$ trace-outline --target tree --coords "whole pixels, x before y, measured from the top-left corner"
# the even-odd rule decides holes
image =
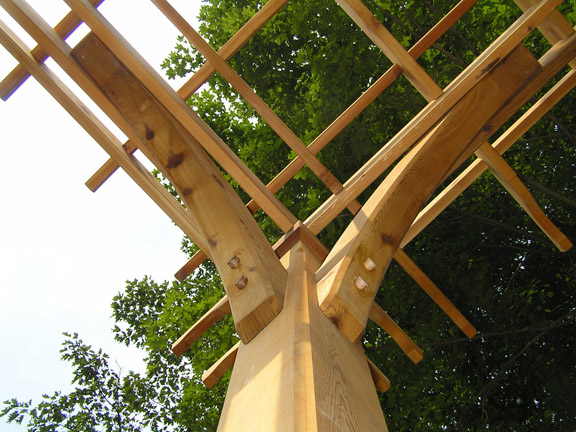
[[[404,249],[480,331],[478,336],[468,341],[397,265],[391,266],[376,299],[425,351],[424,361],[414,366],[383,331],[370,323],[364,339],[367,354],[390,378],[393,388],[380,397],[390,430],[550,430],[567,431],[576,429],[576,396],[565,388],[576,385],[574,320],[576,312],[574,252],[558,253],[489,172],[484,174],[422,233]],[[73,362],[78,389],[69,396],[55,394],[37,406],[12,400],[2,414],[15,421],[29,414],[29,430],[49,430],[81,424],[85,429],[214,430],[226,386],[226,378],[213,390],[203,389],[198,376],[236,342],[230,318],[216,326],[179,360],[167,347],[224,293],[213,266],[207,262],[183,284],[155,282],[147,278],[132,282],[113,301],[116,340],[145,349],[148,368],[145,377],[130,373],[124,377],[110,369],[103,354],[94,352],[73,336],[64,343],[64,359]],[[332,0],[311,0],[290,3],[229,61],[232,66],[307,145],[391,64]],[[506,160],[519,172],[547,213],[570,239],[576,238],[574,163],[575,127],[572,92],[506,154]],[[275,134],[218,74],[188,102],[264,181],[270,181],[294,156]],[[319,154],[321,161],[343,182],[425,105],[424,99],[401,77]],[[419,59],[439,84],[446,85],[520,14],[513,2],[483,0]],[[452,1],[368,1],[370,8],[406,47],[411,46],[452,7]],[[261,6],[260,2],[223,0],[205,3],[200,13],[202,35],[217,49]],[[278,192],[278,197],[301,219],[307,218],[330,193],[306,167]],[[169,76],[184,75],[199,68],[204,59],[182,38],[164,64]],[[330,247],[353,217],[346,211],[319,235],[323,242]],[[282,234],[264,214],[255,215],[272,242]],[[524,42],[539,56],[546,48],[546,42],[537,33]],[[575,3],[567,1],[561,9],[573,24],[576,20]],[[90,400],[81,399],[96,381],[105,390]],[[183,249],[192,254],[197,248],[184,238]],[[374,188],[370,188],[359,199],[362,203]],[[101,411],[87,409],[97,403]]]

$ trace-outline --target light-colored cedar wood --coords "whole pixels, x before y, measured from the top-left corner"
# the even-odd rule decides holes
[[[314,252],[302,242],[297,242],[281,261],[289,269],[284,310],[249,344],[240,344],[218,428],[218,432],[269,431],[283,432],[294,431],[336,431],[383,432],[387,430],[366,357],[360,344],[353,344],[343,336],[319,309],[315,289],[314,274],[320,263]]]
[[[5,101],[26,81],[30,74],[23,66],[19,64],[0,82],[0,98]],[[55,32],[64,39],[65,39],[77,29],[82,22],[73,12],[69,12],[54,28]],[[48,53],[40,46],[36,46],[32,51],[32,56],[40,62],[44,62],[48,57]],[[104,0],[88,0],[97,8]]]
[[[225,171],[234,178],[243,189],[258,202],[262,208],[283,231],[290,229],[297,220],[276,197],[267,190],[265,186],[258,178],[221,139],[170,87],[152,68],[124,39],[106,20],[102,15],[85,0],[66,0],[67,4],[76,12],[115,56],[122,59],[124,65],[185,129],[193,138],[199,142]]]
[[[378,303],[373,302],[370,311],[369,318],[381,327],[397,344],[413,363],[418,363],[425,356],[420,348],[400,327],[386,312]]]
[[[229,302],[226,295],[218,303],[172,346],[173,352],[177,355],[182,355],[198,338],[202,334],[212,325],[230,312]],[[406,353],[415,364],[422,359],[422,351],[414,343],[380,307],[376,305],[371,311],[370,317],[386,331],[390,333],[393,338],[401,343]],[[233,367],[236,356],[240,343],[231,348],[228,352],[203,374],[202,379],[203,383],[209,388],[213,387],[222,377],[227,371]],[[379,391],[384,392],[388,390],[391,384],[388,379],[367,357],[367,360],[374,383],[376,387]],[[198,324],[202,321],[201,325]]]
[[[369,314],[369,318],[373,321],[389,334],[396,343],[409,358],[413,363],[417,363],[421,361],[423,357],[423,353],[421,349],[398,325],[382,308],[378,303],[373,302]]]
[[[245,25],[226,42],[218,52],[221,57],[227,60],[239,49],[286,4],[289,0],[271,0],[255,14],[250,19]],[[181,88],[177,92],[180,97],[186,99],[198,89],[215,71],[213,66],[207,62],[201,66]],[[118,167],[110,159],[88,180],[87,185],[92,191],[97,190],[115,171]]]
[[[384,91],[402,72],[401,67],[395,64],[378,79],[314,140],[307,146],[314,155],[319,152],[335,137],[358,115]],[[415,59],[421,55],[434,43],[467,11],[475,4],[478,0],[462,0],[420,40],[407,52]],[[266,186],[271,192],[275,193],[291,179],[298,171],[304,167],[304,162],[297,156]],[[253,213],[259,208],[255,201],[251,201],[248,206]]]
[[[538,29],[549,42],[553,44],[561,40],[570,36],[574,33],[574,29],[559,11],[555,10],[538,26]],[[539,1],[537,0],[515,0],[515,3],[524,11],[533,6]],[[576,68],[576,59],[572,59],[568,64],[573,68]]]
[[[576,70],[571,70],[494,142],[493,146],[501,155],[507,150],[544,115],[569,92],[576,86]],[[468,166],[458,177],[429,203],[416,218],[399,246],[403,248],[449,205],[488,168],[487,164],[478,158]]]
[[[457,78],[446,88],[442,96],[430,103],[417,115],[393,138],[344,184],[344,190],[326,200],[305,222],[311,231],[316,234],[329,224],[334,218],[343,211],[349,201],[354,199],[379,177],[388,168],[409,148],[416,142],[438,121],[475,85],[503,58],[517,46],[523,39],[527,35],[558,6],[561,0],[544,1],[529,9],[504,33],[488,48]]]
[[[468,338],[472,338],[477,334],[477,330],[473,326],[453,304],[414,262],[410,258],[402,249],[398,248],[394,254],[394,258],[401,266],[451,319]]]
[[[314,140],[308,147],[314,155],[320,151],[358,115],[386,89],[402,72],[398,65],[394,65],[386,72],[372,85]],[[407,52],[416,59],[421,55],[475,4],[478,0],[462,0],[420,40]],[[273,193],[278,192],[298,171],[304,167],[304,161],[296,156],[266,187]],[[178,280],[182,281],[200,265],[201,251],[197,257],[193,257],[190,261],[177,272],[175,276]],[[247,206],[253,214],[259,209],[258,203],[252,199]],[[193,79],[201,72],[203,68],[211,65],[207,62],[202,67],[192,78]],[[221,56],[226,45],[217,53]],[[236,35],[230,40],[235,39]],[[353,214],[358,213],[354,210]]]
[[[384,393],[389,390],[390,386],[390,381],[379,369],[371,360],[367,358],[367,361],[371,375],[375,385],[376,389],[382,393]]]
[[[439,97],[443,93],[432,89],[436,89],[437,85],[432,79],[414,59],[406,51],[397,40],[378,20],[364,4],[359,0],[338,0],[336,1],[366,34],[384,53],[392,62],[399,65],[402,69],[403,73],[407,78],[427,100],[433,100]]]
[[[229,371],[234,365],[241,342],[239,342],[235,345],[228,351],[202,375],[202,382],[207,388],[211,388],[223,377],[225,373]]]
[[[315,235],[311,233],[301,221],[297,221],[296,225],[277,241],[273,246],[277,256],[281,257],[298,241],[305,241],[307,244],[315,253],[319,257],[323,260],[327,255],[329,251]],[[207,257],[203,251],[198,251],[175,275],[177,280],[182,281],[194,271]]]
[[[185,210],[158,182],[137,159],[125,153],[120,143],[116,138],[96,116],[64,84],[43,65],[38,63],[31,55],[22,41],[8,28],[2,24],[0,31],[1,42],[11,53],[35,78],[102,147],[107,153],[117,161],[127,173],[144,191],[188,236],[201,244],[206,244],[201,235]]]
[[[218,52],[219,56],[227,61],[272,18],[287,4],[289,0],[270,0],[239,29],[221,48]],[[182,98],[186,99],[196,91],[216,70],[214,65],[205,62],[199,69],[181,88],[178,93]]]
[[[243,341],[248,342],[281,311],[284,294],[286,273],[263,233],[234,190],[198,143],[164,107],[104,45],[92,32],[73,49],[72,55],[122,113],[133,129],[142,139],[141,149],[145,148],[155,164],[173,184],[208,243],[208,253],[217,267],[229,297],[237,331]],[[236,268],[230,268],[227,263],[233,255],[240,257],[241,265]],[[240,278],[248,278],[248,286],[243,289],[236,288],[235,283]]]
[[[228,296],[225,296],[220,300],[172,345],[172,350],[175,355],[180,356],[206,331],[213,325],[231,312],[231,309]]]
[[[101,185],[119,168],[118,164],[112,159],[108,159],[85,183],[85,184],[91,192],[96,192]],[[132,154],[137,150],[137,146],[135,145],[133,141],[128,140],[123,146],[126,152]]]
[[[494,175],[535,222],[557,247],[560,251],[566,251],[572,247],[572,243],[550,220],[544,213],[530,192],[518,177],[515,171],[506,162],[502,157],[489,143],[485,143],[476,152],[479,157],[487,164]]]
[[[185,265],[176,272],[174,276],[177,280],[181,282],[185,279],[197,269],[208,257],[204,251],[205,250],[200,250],[195,253]]]
[[[321,262],[325,259],[329,252],[328,248],[312,233],[307,228],[300,220],[295,225],[292,230],[289,231],[275,243],[273,247],[276,253],[279,257],[283,257],[297,242],[301,241],[311,250]]]
[[[362,336],[371,305],[383,275],[401,240],[429,196],[445,177],[451,172],[499,127],[506,120],[506,116],[497,112],[502,108],[506,108],[506,115],[512,115],[521,104],[517,99],[514,107],[509,106],[510,99],[523,88],[540,66],[534,57],[520,45],[485,77],[451,110],[426,135],[395,167],[366,203],[337,242],[318,273],[318,292],[320,305],[325,314],[338,324],[341,331],[352,341],[357,341]],[[378,270],[367,272],[362,264],[368,256],[375,260]],[[368,282],[368,287],[362,291],[355,289],[353,281],[358,275]],[[476,116],[469,116],[470,109],[474,109]],[[445,145],[447,141],[452,145]]]
[[[206,59],[254,109],[262,118],[276,133],[304,162],[309,168],[328,188],[331,192],[336,193],[342,189],[342,185],[330,171],[312,154],[308,148],[296,135],[231,67],[226,62],[166,0],[151,0],[155,5],[162,11],[188,40]],[[356,213],[360,207],[360,203],[354,202],[351,205],[351,212]]]

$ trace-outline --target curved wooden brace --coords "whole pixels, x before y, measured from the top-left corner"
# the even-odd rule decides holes
[[[523,88],[529,79],[541,68],[535,58],[523,46],[519,46],[503,60],[447,113],[415,146],[406,157],[401,160],[370,198],[343,234],[317,273],[319,303],[325,314],[336,323],[342,332],[352,341],[358,341],[363,333],[372,302],[384,274],[400,242],[428,198],[443,180],[484,142],[521,104],[515,97]],[[377,266],[366,266],[367,259],[372,260]]]
[[[143,145],[155,164],[174,185],[203,236],[208,247],[208,252],[217,267],[229,297],[236,328],[243,341],[248,342],[281,311],[283,302],[286,278],[286,271],[254,219],[239,197],[197,141],[186,130],[126,67],[108,50],[95,34],[91,32],[71,53],[121,113],[134,131],[142,138]]]

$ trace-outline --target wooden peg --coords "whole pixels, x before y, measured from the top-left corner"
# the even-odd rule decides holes
[[[243,275],[235,282],[235,286],[239,289],[242,289],[246,287],[248,279],[247,278],[245,275]]]
[[[377,265],[376,264],[369,256],[364,262],[363,264],[366,270],[371,271],[375,269]]]
[[[227,264],[230,268],[235,269],[239,266],[240,260],[235,254],[227,263]]]
[[[360,276],[356,276],[354,279],[356,287],[361,291],[365,291],[364,290],[368,285],[368,283]]]

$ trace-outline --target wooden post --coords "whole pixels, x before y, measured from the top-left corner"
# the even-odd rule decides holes
[[[288,275],[284,307],[280,314],[248,344],[240,344],[219,425],[218,432],[265,431],[388,431],[378,399],[370,369],[361,344],[350,342],[322,312],[319,307],[316,292],[315,273],[321,262],[309,237],[302,235],[282,259]],[[300,230],[296,230],[292,235],[299,235]]]

